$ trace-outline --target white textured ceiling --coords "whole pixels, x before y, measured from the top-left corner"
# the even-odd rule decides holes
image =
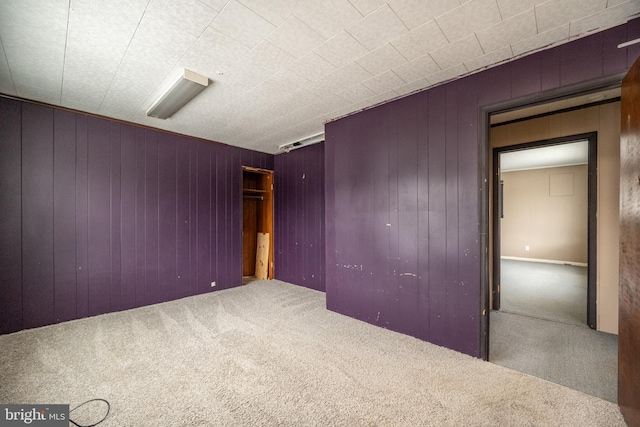
[[[21,97],[270,153],[278,152],[278,146],[322,131],[325,121],[398,97],[527,53],[626,22],[640,11],[640,0],[181,0],[0,0],[0,93]],[[213,83],[169,120],[146,117],[145,111],[184,67],[206,75]]]

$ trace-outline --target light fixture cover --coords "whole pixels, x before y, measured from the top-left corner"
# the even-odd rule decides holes
[[[187,69],[183,69],[183,71],[179,77],[174,83],[147,111],[147,116],[163,119],[170,117],[192,99],[206,87],[208,86],[209,80],[207,77],[199,74]]]

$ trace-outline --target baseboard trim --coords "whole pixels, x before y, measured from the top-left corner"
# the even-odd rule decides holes
[[[570,261],[550,260],[544,259],[539,259],[527,258],[507,256],[501,256],[501,259],[521,261],[531,262],[548,263],[554,264],[569,265],[583,267],[587,267],[588,265],[587,263],[583,263]]]

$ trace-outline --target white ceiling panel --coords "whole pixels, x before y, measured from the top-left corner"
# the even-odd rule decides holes
[[[374,76],[356,63],[354,62],[343,67],[329,74],[328,77],[333,80],[345,87],[349,87],[355,85],[364,81]]]
[[[350,0],[350,3],[356,7],[360,13],[364,16],[372,12],[382,5],[388,2],[385,0]]]
[[[299,9],[305,4],[307,0],[238,0],[248,8],[252,10],[276,26],[280,25],[284,22]]]
[[[377,94],[362,84],[357,84],[350,87],[339,92],[338,91],[338,95],[350,102],[355,103],[371,97]]]
[[[64,90],[62,96],[62,103],[66,106],[73,109],[90,112],[98,112],[105,96],[108,86],[103,84],[102,87],[96,88],[91,79],[87,79],[83,77],[70,79],[67,75],[65,78],[65,86],[71,89]]]
[[[295,60],[293,56],[268,41],[262,41],[257,45],[243,57],[237,66],[243,67],[245,65],[241,61],[246,61],[250,64],[258,67],[266,71],[270,75],[284,68]]]
[[[270,84],[286,85],[289,88],[286,90],[291,90],[303,88],[307,86],[311,81],[305,77],[289,69],[284,69],[269,78],[265,83],[269,85]]]
[[[0,92],[11,95],[16,95],[16,91],[11,74],[8,63],[5,56],[4,49],[0,41]]]
[[[431,0],[427,1],[421,0],[389,0],[388,4],[409,29],[414,29],[427,22],[459,6],[460,3],[456,0]]]
[[[211,28],[207,28],[198,39],[185,54],[182,60],[184,67],[194,67],[194,66],[203,70],[207,70],[207,74],[212,75],[217,71],[224,72],[234,64],[239,61],[241,57],[249,51],[249,48],[230,37]]]
[[[499,49],[506,44],[512,44],[524,40],[537,34],[536,18],[533,7],[526,11],[511,17],[492,26],[477,32],[476,35],[482,47],[485,52],[491,52]]]
[[[20,83],[15,84],[17,94],[21,97],[28,99],[37,100],[48,104],[59,105],[60,103],[60,90],[57,88],[51,88],[51,86],[39,85],[28,85]]]
[[[472,0],[436,18],[436,21],[449,41],[453,42],[474,33],[474,32],[493,25],[502,19],[495,0]]]
[[[237,97],[253,88],[275,73],[271,70],[266,70],[263,68],[253,64],[251,64],[249,60],[245,59],[237,63],[222,75],[218,75],[213,79],[216,81],[222,82],[232,87]]]
[[[71,108],[92,112],[98,111],[106,93],[115,74],[113,67],[109,64],[103,68],[100,68],[99,63],[94,63],[84,64],[80,63],[73,66],[66,66],[65,69],[61,102]]]
[[[11,70],[13,79],[18,96],[37,100],[40,93],[48,102],[59,104],[60,100],[64,59],[65,42],[68,23],[68,1],[54,0],[44,3],[37,0],[26,0],[24,1],[3,2],[0,6],[0,35],[6,59]],[[33,13],[35,9],[40,13]],[[45,70],[46,74],[42,75]]]
[[[252,11],[235,0],[231,0],[209,26],[214,29],[228,36],[250,48],[257,44],[271,33],[276,27],[264,18]]]
[[[316,81],[326,76],[337,69],[326,60],[315,53],[311,52],[289,66],[288,69],[297,73],[307,78],[312,81]]]
[[[427,76],[441,71],[441,69],[431,56],[427,54],[409,63],[400,66],[393,69],[396,74],[406,82],[413,82]]]
[[[55,51],[47,52],[46,50],[41,52],[40,56],[31,56],[17,53],[15,49],[22,50],[26,53],[28,48],[23,48],[19,46],[8,46],[4,44],[6,57],[9,63],[14,84],[16,88],[18,96],[50,103],[60,104],[62,81],[62,66],[63,62],[59,53]],[[47,95],[47,101],[38,98],[34,98],[32,94],[39,92]],[[51,67],[45,75],[39,71],[47,67]],[[20,88],[29,88],[27,92],[22,93]]]
[[[398,95],[403,96],[420,90],[424,88],[429,86],[429,82],[426,79],[422,78],[417,80],[410,83],[405,84],[399,87],[394,88],[394,90]]]
[[[390,44],[386,44],[381,47],[364,56],[356,61],[357,63],[374,76],[385,72],[391,69],[407,62],[405,58]]]
[[[339,96],[333,93],[328,93],[319,99],[317,104],[320,109],[322,109],[322,113],[317,114],[320,116],[329,117],[331,111],[350,105],[350,102]]]
[[[307,89],[313,93],[318,96],[334,96],[334,94],[346,88],[341,84],[332,79],[328,76],[321,79],[308,85]]]
[[[474,71],[625,22],[638,15],[638,0],[235,0],[116,0],[105,2],[94,0],[0,0],[0,93],[71,108],[267,152],[277,152],[279,145],[321,130],[324,121],[463,76]],[[211,85],[171,118],[164,120],[146,117],[146,109],[185,67],[208,77]]]
[[[566,23],[584,17],[588,16],[605,9],[607,5],[607,0],[570,0],[560,1],[550,0],[535,7],[538,26],[538,32],[542,33],[561,26]]]
[[[294,16],[288,19],[273,32],[268,36],[267,40],[297,58],[303,56],[320,45],[325,42],[325,38]]]
[[[329,113],[327,119],[326,117],[326,121],[332,121],[336,119],[358,111],[360,109],[355,105],[357,104],[352,104],[350,105],[333,111]]]
[[[564,25],[536,35],[520,42],[515,43],[511,46],[513,54],[517,56],[527,52],[531,52],[543,47],[545,47],[557,42],[569,40],[569,24]]]
[[[465,64],[459,64],[452,67],[430,75],[426,79],[433,85],[453,79],[457,76],[465,74],[468,71],[464,65]]]
[[[198,37],[213,20],[218,15],[217,11],[198,0],[150,0],[144,15],[144,19],[151,18],[157,19],[162,21],[166,24],[190,33],[193,37]]]
[[[513,16],[521,13],[537,5],[545,2],[547,0],[497,0],[499,10],[503,19],[507,19]]]
[[[398,97],[398,95],[395,91],[391,90],[384,93],[379,94],[367,99],[367,103],[371,106],[378,105]]]
[[[406,83],[392,71],[388,71],[376,76],[362,83],[365,86],[370,89],[377,94],[382,94],[390,91],[397,87],[403,86]]]
[[[228,2],[228,0],[198,0],[202,3],[210,7],[216,11],[221,11]]]
[[[500,63],[513,57],[513,55],[510,45],[493,51],[489,53],[473,59],[463,62],[468,71],[475,71],[494,64]]]
[[[353,23],[361,19],[362,15],[358,11],[348,0],[315,0],[309,1],[299,10],[295,14],[299,19],[327,39],[332,37]]]
[[[346,65],[347,65],[357,58],[361,57],[370,51],[357,41],[349,34],[345,31],[342,31],[313,51],[339,69]]]
[[[288,94],[270,106],[268,108],[270,116],[273,117],[285,116],[292,111],[302,108],[307,105],[316,102],[317,98],[314,94],[303,89],[288,93]]]
[[[390,42],[406,59],[410,61],[423,55],[448,45],[448,41],[434,20],[432,20]]]
[[[163,21],[153,17],[149,17],[145,16],[141,22],[128,48],[125,58],[144,58],[151,61],[157,56],[176,58],[174,59],[177,60],[182,57],[187,50],[194,44],[197,39],[193,34],[181,28],[174,28],[173,31],[167,31],[167,26]]]
[[[402,35],[408,32],[408,29],[391,9],[388,5],[384,5],[350,26],[347,30],[358,41],[369,50],[373,50]]]
[[[636,0],[628,0],[609,7],[606,9],[577,20],[570,23],[570,35],[571,37],[585,34],[602,26],[614,26],[626,17],[640,12],[640,1]]]
[[[453,66],[478,57],[484,54],[484,53],[474,33],[445,47],[431,53],[431,55],[434,60],[443,70]]]

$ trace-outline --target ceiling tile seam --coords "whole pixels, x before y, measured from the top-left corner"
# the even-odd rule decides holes
[[[213,30],[221,33],[232,40],[248,48],[248,51],[244,54],[240,56],[238,60],[228,66],[229,71],[231,69],[241,61],[254,49],[262,42],[269,43],[286,53],[289,53],[274,43],[267,39],[272,35],[287,22],[289,18],[294,17],[299,20],[302,24],[321,37],[324,38],[321,34],[317,33],[313,28],[309,27],[306,23],[295,16],[295,13],[286,18],[281,24],[277,26],[272,22],[240,1],[236,0],[239,4],[252,12],[273,26],[273,30],[267,34],[257,43],[253,46],[249,47],[232,36],[218,30],[210,26],[215,22],[215,21],[223,12],[226,7],[230,4],[232,0],[227,2],[223,8],[208,25],[207,28],[211,28]],[[287,68],[286,66],[274,73],[265,80]],[[303,55],[299,58],[296,58],[297,61],[307,55]],[[306,53],[315,52],[311,50]],[[243,94],[248,92],[250,90],[246,90]],[[303,8],[301,6],[297,11]],[[192,45],[187,51],[187,52],[191,49]],[[232,101],[238,98],[236,96]]]
[[[533,7],[534,11],[534,18],[536,26],[536,34],[540,34],[539,26],[538,24],[537,9],[537,5]]]
[[[64,90],[64,80],[66,64],[67,49],[68,45],[69,28],[70,10],[70,6],[71,0],[68,0],[67,5],[67,18],[66,22],[65,43],[63,58],[62,71],[61,75],[60,94],[59,102],[62,106],[62,98]]]
[[[442,29],[442,28],[437,19],[440,17],[438,17],[434,17],[433,20],[440,31],[444,37],[447,41],[449,45],[451,44],[451,40],[450,40]],[[444,14],[442,15],[439,16],[444,16]]]
[[[448,41],[450,45],[452,42],[446,34],[442,29],[441,25],[439,24],[438,19],[439,19],[449,14],[453,13],[458,9],[462,8],[464,5],[464,3],[459,3],[458,6],[453,8],[438,16],[433,18],[440,31],[441,31],[447,41]]]
[[[4,44],[2,40],[2,37],[0,37],[0,48],[2,49],[2,53],[5,59],[9,71],[9,75],[11,79],[11,83],[13,87],[14,92],[16,95],[18,94],[16,84],[15,86],[15,81],[12,74],[11,65],[6,55],[6,51],[4,48]]]
[[[367,54],[373,51],[369,49],[365,46],[346,28],[342,31],[344,31],[352,38],[361,46],[367,51]],[[354,63],[356,60],[362,58],[360,57],[353,60]],[[366,54],[362,56],[362,57],[366,56]],[[328,39],[327,41],[330,40],[332,39]]]
[[[411,30],[408,26],[400,17],[393,8],[392,6],[387,3],[385,3],[378,8],[378,9],[384,6],[385,5],[387,5],[391,11],[402,24],[403,24],[409,33]]]
[[[499,13],[500,17],[500,22],[504,21],[503,15],[500,9],[500,8],[499,4],[497,0],[495,0],[496,7]]]
[[[135,36],[139,29],[142,21],[147,12],[151,0],[147,0],[147,3],[134,31],[121,58],[117,68],[115,72],[112,77],[99,105],[97,110],[100,111],[103,106],[108,93],[109,93],[115,79],[122,66],[125,57],[130,48],[131,44],[135,37]]]
[[[201,0],[197,0],[197,2],[204,6],[216,11],[217,13],[221,13],[210,5]],[[228,2],[222,7],[224,8]]]
[[[405,35],[394,38],[396,39],[390,40],[386,43],[390,45],[407,63],[409,63],[413,61],[409,59],[400,52],[393,43],[393,41],[396,41],[403,37]]]
[[[473,32],[474,36],[484,55],[491,52],[486,52],[484,46],[483,48],[482,44],[479,39],[477,35],[477,33]],[[474,58],[469,58],[472,59],[476,59]],[[466,69],[466,66],[465,67]]]
[[[288,17],[284,19],[282,23],[278,25],[274,22],[273,22],[266,17],[262,15],[257,11],[252,8],[243,1],[242,0],[238,0],[236,1],[252,12],[259,16],[263,19],[268,22],[275,27],[276,27],[276,29],[283,25],[293,14]],[[231,2],[227,2],[225,6],[228,4]],[[267,38],[268,37],[264,37],[263,40]]]
[[[353,4],[352,0],[347,0],[347,2],[363,17],[367,15],[363,15],[359,8],[354,4]],[[375,10],[369,13],[371,13],[378,9],[373,9]],[[380,7],[383,5],[379,6]],[[310,0],[312,1],[314,0]]]

